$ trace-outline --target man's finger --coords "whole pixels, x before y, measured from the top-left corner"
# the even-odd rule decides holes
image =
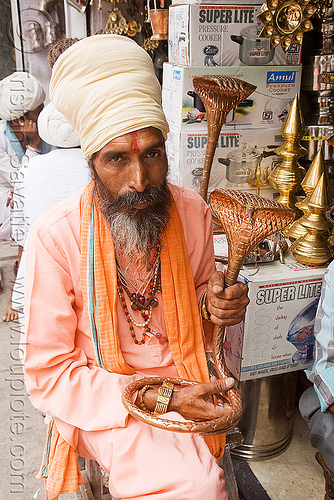
[[[211,383],[201,384],[199,391],[199,395],[205,396],[209,396],[223,392],[228,390],[232,388],[234,384],[235,380],[231,377],[223,379],[217,379]]]
[[[223,292],[225,286],[224,281],[224,275],[223,273],[219,271],[215,271],[211,276],[208,282],[208,292],[209,298],[213,295],[217,295]]]

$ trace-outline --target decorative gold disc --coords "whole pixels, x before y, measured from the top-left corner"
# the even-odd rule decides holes
[[[301,46],[304,32],[312,30],[313,26],[310,17],[317,11],[319,7],[317,3],[311,3],[311,0],[266,0],[266,3],[262,5],[261,11],[257,18],[265,25],[259,36],[262,37],[270,38],[270,48],[272,49],[280,44],[285,53],[291,45],[291,43]]]

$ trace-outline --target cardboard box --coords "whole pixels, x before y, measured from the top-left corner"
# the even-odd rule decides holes
[[[258,88],[242,103],[228,114],[224,128],[242,127],[255,128],[281,127],[293,100],[300,90],[301,74],[301,66],[266,66],[256,67],[252,66],[218,67],[193,67],[179,66],[164,62],[163,71],[162,96],[163,108],[168,122],[171,127],[180,128],[191,131],[206,131],[207,127],[204,107],[194,90],[192,78],[196,75],[225,75],[249,82]]]
[[[310,368],[314,360],[314,321],[322,284],[322,279],[326,268],[308,268],[298,263],[289,253],[285,258],[285,265],[277,261],[258,265],[257,269],[253,266],[244,266],[239,276],[248,283],[250,301],[243,321],[232,327],[227,327],[224,345],[224,352],[227,365],[234,377],[241,381],[263,377],[281,373]],[[215,251],[217,251],[217,240],[222,237],[216,237]]]
[[[270,39],[257,37],[264,26],[257,18],[261,8],[262,2],[257,2],[251,4],[236,0],[213,5],[197,4],[172,5],[169,9],[169,61],[176,64],[191,66],[204,66],[208,67],[217,66],[251,65],[256,66],[268,64],[277,65],[295,65],[301,62],[301,47],[293,43],[285,54],[280,45],[271,51],[269,45]]]
[[[264,130],[260,129],[240,129],[223,131],[220,135],[212,166],[209,187],[209,192],[213,189],[220,187],[235,189],[251,192],[255,192],[255,188],[248,185],[249,168],[255,171],[260,156],[263,151],[271,152],[272,156],[263,159],[261,163],[262,173],[266,167],[273,168],[282,159],[273,153],[275,148],[284,142],[278,128]],[[188,187],[199,192],[207,144],[207,133],[194,133],[171,129],[168,135],[166,146],[169,168],[169,180],[174,183]],[[275,191],[269,186],[261,189],[261,194],[272,199]]]

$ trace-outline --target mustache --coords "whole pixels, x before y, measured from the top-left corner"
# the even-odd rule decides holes
[[[168,204],[169,200],[169,195],[168,190],[166,184],[162,188],[150,187],[141,193],[136,191],[120,195],[113,201],[108,202],[109,208],[111,208],[115,211],[130,210],[134,209],[136,211],[135,206],[140,203],[155,204]]]

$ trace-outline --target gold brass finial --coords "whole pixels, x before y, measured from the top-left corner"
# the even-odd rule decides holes
[[[332,226],[329,220],[326,219],[325,212],[329,206],[328,193],[327,195],[328,186],[326,182],[325,174],[323,172],[309,200],[308,207],[309,213],[305,215],[302,225],[307,230],[306,234],[302,236],[291,245],[290,249],[297,261],[304,265],[311,266],[315,266],[325,264],[332,256],[332,250],[328,241],[330,231]]]
[[[298,95],[296,95],[281,129],[281,134],[285,142],[275,150],[275,153],[283,158],[283,161],[273,169],[269,176],[269,182],[273,188],[279,191],[280,195],[277,201],[291,208],[295,211],[297,219],[302,216],[303,212],[296,207],[296,193],[301,190],[301,182],[305,174],[305,169],[298,163],[298,159],[307,153],[307,150],[300,145],[299,142],[303,136],[305,131],[305,126],[299,103]]]
[[[309,212],[308,206],[310,198],[322,174],[324,173],[326,185],[329,185],[328,176],[324,161],[323,150],[323,146],[321,146],[315,156],[301,184],[306,195],[305,198],[296,204],[297,208],[301,210],[304,214],[301,218],[295,221],[286,231],[286,236],[292,241],[293,241],[306,234],[306,230],[302,224],[306,216]]]

